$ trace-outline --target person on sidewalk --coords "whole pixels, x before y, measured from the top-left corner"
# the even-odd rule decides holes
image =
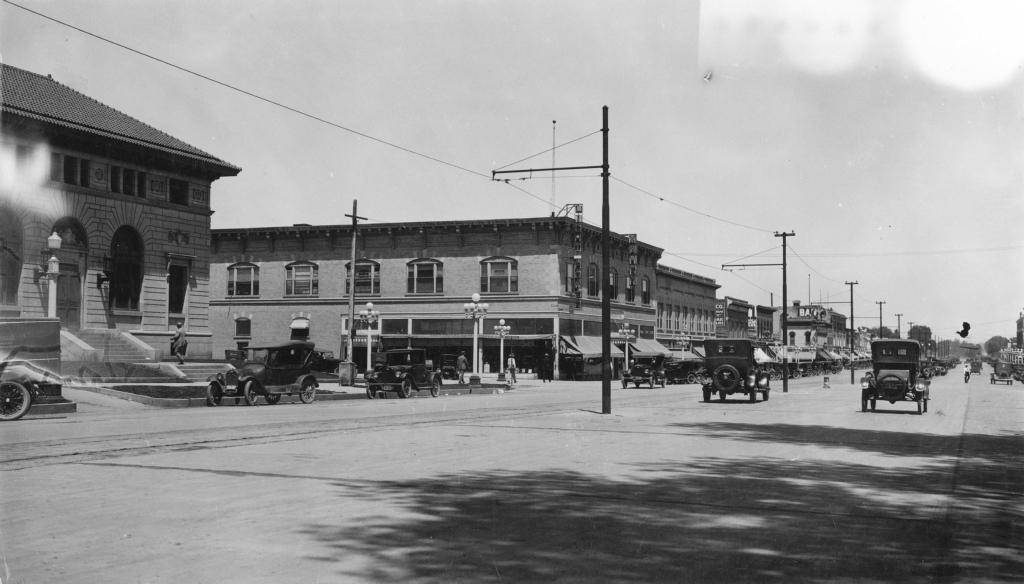
[[[551,355],[549,351],[544,351],[542,358],[540,371],[543,382],[549,382],[553,381],[553,369],[554,369]]]
[[[457,373],[458,371],[459,384],[465,384],[465,380],[464,377],[469,365],[464,351],[460,351],[460,353],[457,359],[456,365]]]
[[[172,336],[171,341],[171,354],[177,358],[180,364],[184,364],[184,359],[187,349],[188,342],[181,322],[176,324],[176,330]]]
[[[517,383],[516,374],[516,361],[513,353],[509,353],[506,364],[506,368],[510,379],[510,383],[514,384]]]

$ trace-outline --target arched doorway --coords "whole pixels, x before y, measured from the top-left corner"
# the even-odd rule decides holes
[[[115,232],[111,241],[110,256],[110,264],[111,272],[110,277],[108,305],[110,309],[115,310],[138,311],[144,272],[144,250],[142,238],[134,228],[123,224]]]
[[[63,328],[76,332],[81,327],[82,315],[83,282],[82,273],[87,260],[89,247],[87,234],[81,223],[75,217],[63,217],[54,223],[51,232],[61,237],[61,248],[53,252],[59,261],[59,276],[57,282],[57,315]]]

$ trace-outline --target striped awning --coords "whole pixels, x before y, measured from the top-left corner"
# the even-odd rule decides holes
[[[600,337],[564,335],[560,337],[560,352],[567,354],[573,354],[580,355],[585,358],[602,357],[602,340]],[[613,344],[610,347],[610,354],[612,358],[620,358],[624,357],[624,352]]]

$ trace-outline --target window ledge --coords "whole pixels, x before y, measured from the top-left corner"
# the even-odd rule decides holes
[[[142,310],[123,309],[114,308],[109,311],[115,316],[142,316]]]

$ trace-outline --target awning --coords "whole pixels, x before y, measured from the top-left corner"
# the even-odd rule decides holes
[[[639,338],[630,342],[631,348],[631,356],[642,357],[668,356],[672,354],[671,350],[664,346],[655,340]]]
[[[585,358],[602,357],[602,340],[600,337],[582,336],[561,336],[560,351],[562,353],[580,355]],[[612,358],[624,358],[623,351],[616,347],[613,342],[610,347],[610,354]]]

